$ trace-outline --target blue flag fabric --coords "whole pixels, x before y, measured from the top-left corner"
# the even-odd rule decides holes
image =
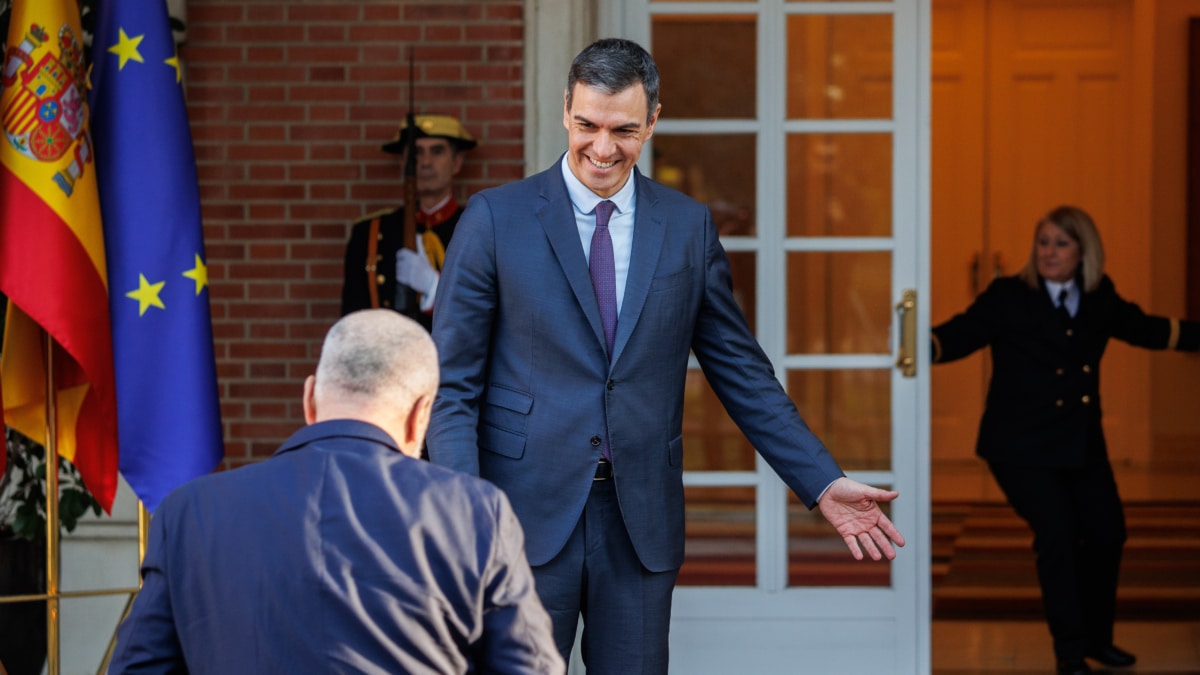
[[[92,51],[92,130],[106,252],[117,392],[120,472],[150,511],[176,486],[214,469],[224,454],[219,408],[197,176],[182,86],[181,70],[164,1],[106,0],[98,3]]]

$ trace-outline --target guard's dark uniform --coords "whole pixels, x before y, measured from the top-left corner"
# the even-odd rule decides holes
[[[404,246],[404,207],[372,214],[354,224],[345,252],[341,315],[358,310],[372,308],[372,290],[379,307],[393,308],[416,320],[428,330],[432,327],[431,311],[421,311],[418,293],[396,281],[396,259],[398,251]],[[401,124],[394,138],[380,148],[386,153],[403,154],[410,143],[421,138],[445,138],[458,153],[473,149],[478,144],[460,121],[449,115],[423,114],[413,116],[411,129],[408,118]],[[433,269],[440,274],[444,263],[445,252],[463,210],[452,196],[434,213],[418,211],[415,217],[418,238]],[[371,243],[372,231],[376,232]]]
[[[1044,607],[1058,659],[1075,660],[1112,644],[1119,566],[1126,536],[1125,521],[1102,430],[1099,363],[1110,337],[1147,349],[1200,350],[1200,323],[1149,315],[1119,296],[1106,275],[1095,291],[1082,293],[1074,318],[1054,306],[1043,279],[1035,289],[1017,277],[998,278],[965,312],[932,329],[933,362],[955,361],[985,346],[991,346],[992,375],[976,448],[1016,512],[1031,525]]]
[[[395,210],[378,212],[354,224],[346,249],[341,311],[342,315],[371,307],[369,283],[375,284],[381,307],[395,308],[399,287],[395,279],[396,256],[404,241],[404,207]],[[452,197],[449,202],[431,216],[420,212],[417,217],[417,232],[434,269],[440,273],[444,260],[445,248],[449,245],[454,229],[463,210]],[[421,311],[415,295],[409,291],[409,298],[402,312],[431,329],[432,315]],[[379,218],[375,261],[368,260],[368,239],[371,228],[371,220]]]

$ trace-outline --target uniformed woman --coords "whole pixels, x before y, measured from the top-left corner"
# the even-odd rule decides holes
[[[954,361],[990,345],[992,374],[977,442],[977,454],[983,458],[1012,507],[1031,527],[1045,614],[1053,639],[1059,673],[1091,673],[1085,657],[1116,668],[1134,664],[1135,656],[1112,644],[1118,576],[1126,530],[1123,510],[1108,457],[1101,422],[1099,363],[1110,337],[1147,349],[1200,350],[1200,323],[1149,315],[1120,296],[1104,270],[1104,252],[1092,218],[1078,207],[1060,206],[1039,220],[1029,261],[1016,276],[997,278],[965,311],[931,330],[934,363]]]

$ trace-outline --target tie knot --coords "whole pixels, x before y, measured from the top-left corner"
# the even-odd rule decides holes
[[[595,207],[596,223],[597,227],[607,227],[611,216],[616,207],[612,201],[608,200],[603,200]]]
[[[1069,291],[1066,287],[1060,290],[1058,297],[1058,306],[1064,306],[1069,296]]]

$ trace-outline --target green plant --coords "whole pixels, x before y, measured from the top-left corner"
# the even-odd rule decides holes
[[[11,429],[6,429],[7,468],[0,478],[0,534],[10,532],[12,537],[37,541],[45,539],[46,529],[45,503],[46,485],[46,464],[44,447]],[[77,469],[66,459],[59,457],[59,518],[61,529],[72,532],[80,518],[89,510],[99,516],[102,508],[85,486]]]

